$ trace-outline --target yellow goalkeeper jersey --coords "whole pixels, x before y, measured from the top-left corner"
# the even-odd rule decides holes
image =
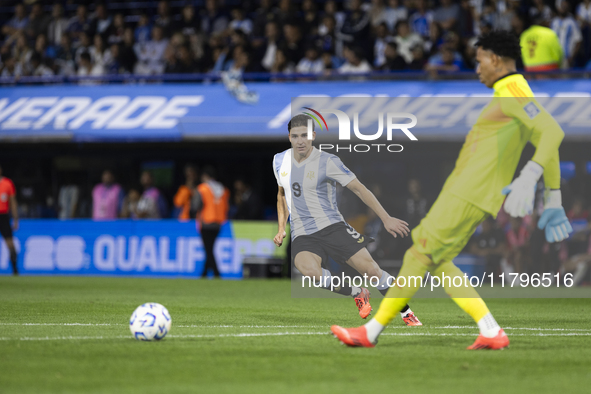
[[[544,167],[544,180],[547,188],[558,189],[560,186],[559,147],[564,135],[562,129],[549,113],[537,102],[525,78],[519,74],[510,74],[497,81],[493,86],[494,92],[493,99],[483,110],[467,136],[454,168],[443,188],[443,192],[449,192],[471,203],[496,217],[505,197],[500,191],[512,182],[522,151],[529,140],[537,148],[532,160]]]

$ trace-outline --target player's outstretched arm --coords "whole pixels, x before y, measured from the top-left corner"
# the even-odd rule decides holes
[[[558,242],[567,239],[572,229],[562,205],[560,186],[559,148],[564,137],[564,133],[561,127],[549,113],[535,101],[530,101],[522,109],[519,105],[513,107],[517,118],[532,131],[530,141],[536,148],[534,156],[522,171],[519,177],[503,190],[503,194],[509,194],[505,203],[505,210],[512,216],[524,216],[532,213],[535,194],[535,186],[543,173],[546,190],[545,197],[544,211],[538,223],[538,227],[545,230],[547,242]]]
[[[288,209],[287,204],[285,198],[285,191],[283,187],[279,186],[278,188],[277,201],[278,223],[278,232],[273,240],[278,247],[282,245],[283,240],[286,236],[286,223],[288,216]]]
[[[396,238],[399,235],[403,237],[408,235],[410,231],[406,222],[390,216],[377,199],[373,193],[369,190],[357,179],[354,179],[345,186],[354,193],[370,208],[375,212],[382,221],[386,230]]]

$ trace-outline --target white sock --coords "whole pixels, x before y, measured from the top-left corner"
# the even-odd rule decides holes
[[[351,286],[352,292],[351,291],[351,296],[354,297],[358,296],[361,292],[361,288],[353,286]]]
[[[381,324],[374,318],[372,318],[369,322],[364,325],[366,329],[368,338],[370,342],[375,343],[378,337],[384,329],[386,327]]]
[[[404,312],[400,312],[402,318],[404,318],[407,314],[412,313],[412,311],[410,308],[408,309]]]
[[[481,319],[481,320],[477,322],[478,326],[480,330],[480,334],[488,338],[492,338],[496,336],[499,332],[501,328],[500,327],[490,312]]]
[[[379,282],[377,286],[376,287],[380,292],[388,290],[390,286],[388,284],[392,285],[395,283],[395,279],[390,274],[385,271],[381,271],[383,272]],[[390,281],[389,278],[393,278]]]

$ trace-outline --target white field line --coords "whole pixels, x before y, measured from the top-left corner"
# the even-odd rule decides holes
[[[328,328],[330,325],[245,325],[173,325],[173,327],[180,328],[303,328],[307,329],[314,328]],[[125,326],[128,324],[122,323],[118,324],[104,323],[6,323],[0,322],[0,326]],[[571,332],[575,331],[584,332],[591,332],[591,329],[549,328],[521,327],[503,327],[504,330],[517,330],[540,331],[564,331]],[[467,329],[476,330],[478,326],[453,326],[436,326],[435,327],[425,326],[426,329]],[[414,329],[404,326],[391,326],[386,329],[388,330],[401,329]],[[420,330],[422,328],[414,328]]]
[[[194,334],[184,335],[168,335],[168,338],[188,339],[191,338],[230,338],[256,337],[281,336],[297,336],[328,335],[331,333],[325,332],[278,332],[276,333],[239,333],[233,334],[201,335]],[[67,341],[92,340],[133,339],[130,334],[125,336],[69,336],[47,337],[22,337],[18,338],[0,337],[0,341]],[[381,335],[392,336],[475,336],[475,334],[463,333],[438,333],[420,332],[401,333],[384,333]],[[527,334],[511,334],[510,337],[519,336],[529,337],[564,336],[591,336],[591,333],[537,333]]]

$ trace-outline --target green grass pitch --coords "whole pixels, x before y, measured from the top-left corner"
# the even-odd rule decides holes
[[[501,351],[466,351],[478,333],[473,321],[448,299],[419,299],[411,301],[411,307],[426,325],[416,328],[405,327],[399,318],[388,328],[375,349],[352,349],[341,345],[328,333],[330,324],[354,326],[362,323],[352,299],[291,299],[290,282],[280,280],[256,280],[234,281],[55,277],[1,277],[0,282],[0,393],[284,393],[487,393],[591,393],[591,299],[487,299],[488,306],[511,339],[511,348]],[[162,342],[139,342],[133,339],[128,328],[128,320],[135,307],[146,302],[157,302],[166,306],[172,315],[172,330]],[[374,312],[380,300],[373,300]]]

